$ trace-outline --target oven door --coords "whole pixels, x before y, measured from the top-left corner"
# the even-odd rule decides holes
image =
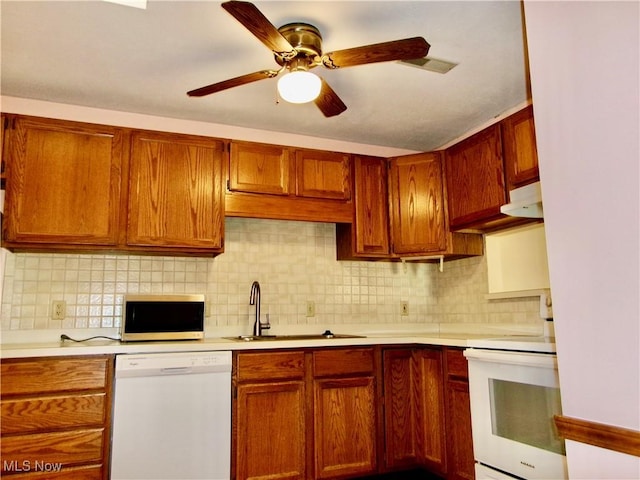
[[[568,479],[563,439],[558,437],[553,416],[561,414],[560,394],[557,371],[556,355],[550,354],[470,349],[465,351],[469,366],[469,382],[471,405],[473,441],[476,461],[482,464],[525,479]]]

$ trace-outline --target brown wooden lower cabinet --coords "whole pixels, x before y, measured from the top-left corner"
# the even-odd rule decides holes
[[[377,472],[377,380],[373,347],[284,351],[270,351],[237,353],[234,358],[234,389],[236,393],[233,410],[233,452],[232,478],[239,480],[252,479],[306,479],[353,478]]]
[[[109,463],[111,387],[113,372],[113,355],[96,356],[36,358],[3,360],[1,364],[1,442],[2,476],[16,480],[44,478],[56,480],[71,479],[90,480],[105,479],[109,478]]]
[[[385,470],[391,471],[420,467],[449,480],[474,478],[474,468],[466,362],[461,349],[445,347],[399,347],[383,349],[384,400],[385,410],[384,418],[385,450]]]
[[[463,350],[456,348],[445,348],[446,397],[447,459],[448,465],[447,480],[471,480],[475,479],[473,446],[472,439],[472,431],[468,377],[468,368],[466,359],[463,355]]]
[[[305,479],[305,387],[302,380],[261,383],[240,384],[237,389],[237,412],[242,412],[237,418],[237,437],[239,441],[236,446],[237,478],[250,479]]]
[[[314,391],[313,407],[314,457],[314,478],[349,478],[377,472],[377,379],[374,347],[355,347],[334,349],[317,349],[310,354]]]

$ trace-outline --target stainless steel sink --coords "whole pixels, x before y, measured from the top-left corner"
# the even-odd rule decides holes
[[[264,335],[260,336],[250,335],[243,335],[232,337],[223,337],[226,339],[241,341],[264,341],[287,340],[314,340],[335,339],[364,338],[365,336],[344,334],[335,334],[330,331],[326,331],[321,334],[305,334],[283,335]]]

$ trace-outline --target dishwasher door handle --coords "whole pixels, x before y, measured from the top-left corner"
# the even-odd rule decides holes
[[[166,368],[162,368],[161,370],[161,374],[164,375],[185,374],[189,374],[193,371],[191,367],[168,367]]]

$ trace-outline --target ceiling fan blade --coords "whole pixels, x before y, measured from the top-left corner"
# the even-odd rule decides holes
[[[221,6],[237,20],[274,53],[284,57],[296,54],[295,50],[285,38],[277,29],[260,11],[256,6],[249,2],[239,1],[232,0],[221,4]]]
[[[321,78],[322,82],[322,87],[320,93],[314,102],[326,117],[330,117],[338,115],[345,111],[347,107],[325,80]]]
[[[250,83],[260,80],[276,76],[278,72],[271,70],[262,70],[262,71],[251,73],[199,88],[187,92],[187,95],[193,97],[200,97],[215,93],[220,91]]]
[[[414,37],[401,40],[392,41],[347,49],[327,53],[322,56],[322,64],[328,68],[336,68],[360,65],[365,64],[418,58],[427,56],[430,46],[423,37]]]

